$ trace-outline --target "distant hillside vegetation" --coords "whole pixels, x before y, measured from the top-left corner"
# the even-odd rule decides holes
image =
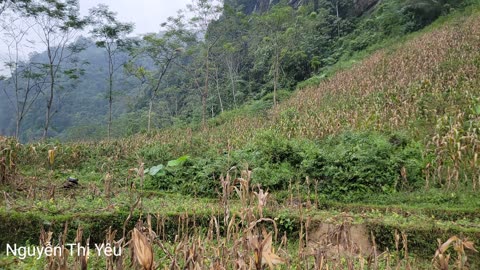
[[[452,1],[414,0],[356,0],[265,1],[261,0],[226,0],[223,8],[209,9],[209,5],[203,6],[211,21],[203,31],[192,31],[195,20],[186,24],[179,19],[169,21],[162,30],[164,34],[169,28],[171,36],[182,36],[169,53],[165,48],[169,41],[159,34],[157,42],[147,35],[136,39],[137,44],[129,49],[118,53],[116,59],[118,66],[112,79],[112,136],[118,138],[148,131],[152,129],[162,129],[174,126],[194,125],[208,121],[221,122],[225,114],[236,114],[239,108],[256,104],[256,109],[267,109],[284,100],[298,88],[310,83],[320,81],[342,64],[351,62],[389,44],[397,42],[406,35],[424,28],[441,16],[460,11],[477,4],[475,0]],[[57,78],[49,133],[49,137],[66,141],[107,138],[107,123],[109,118],[108,83],[108,64],[105,50],[97,46],[91,37],[81,37],[75,42],[89,45],[75,57],[80,72],[74,76]],[[24,142],[41,139],[43,133],[48,92],[43,89],[22,119],[18,136]],[[0,82],[0,135],[15,135],[16,128],[15,81],[9,77]],[[37,52],[22,67],[46,67],[47,52]],[[160,68],[164,62],[162,56],[172,54],[176,57],[163,74]],[[19,86],[28,85],[26,69],[19,69]],[[353,91],[341,86],[350,97],[366,82],[360,82]],[[398,75],[415,81],[421,69],[410,76],[408,72]],[[352,77],[330,88],[354,82]],[[37,80],[45,74],[39,68]],[[38,85],[45,87],[49,80]],[[424,58],[426,64],[432,60]],[[388,83],[396,81],[391,77]]]

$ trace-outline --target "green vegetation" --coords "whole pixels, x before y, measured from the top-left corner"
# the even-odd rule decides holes
[[[349,1],[319,1],[295,9],[283,2],[250,14],[250,5],[236,6],[241,1],[229,1],[232,7],[225,7],[221,16],[204,5],[206,17],[212,19],[203,34],[207,40],[195,40],[178,21],[171,19],[168,25],[170,31],[163,37],[146,36],[127,65],[129,76],[146,94],[112,121],[112,137],[132,133],[127,137],[104,140],[107,130],[102,126],[90,130],[89,124],[73,126],[93,136],[80,142],[62,142],[62,135],[45,141],[22,144],[13,138],[0,137],[0,183],[3,193],[0,200],[0,231],[12,231],[0,236],[0,248],[7,243],[46,244],[45,236],[38,242],[41,227],[54,233],[53,245],[90,238],[91,243],[106,242],[119,245],[134,252],[118,260],[125,266],[134,261],[143,269],[152,269],[152,265],[172,269],[233,269],[240,264],[255,269],[265,269],[264,261],[284,269],[363,269],[477,269],[480,265],[480,259],[474,249],[480,244],[480,201],[478,197],[480,186],[480,19],[479,3],[472,1],[383,1],[356,15],[357,8]],[[0,269],[35,269],[61,262],[66,258],[53,256],[40,263],[29,259],[21,261],[0,255]],[[104,268],[113,264],[112,258],[93,256],[88,267]],[[183,105],[176,113],[162,111],[160,97],[171,107],[170,97]],[[161,55],[167,62],[149,62],[142,53]],[[169,61],[179,61],[179,75],[169,74]],[[185,85],[194,85],[197,97],[183,92]],[[80,266],[82,260],[67,259],[67,267]],[[64,181],[69,177],[79,178],[79,186]],[[56,240],[63,229],[65,238]],[[178,44],[189,45],[181,49],[175,48]],[[166,119],[168,123],[163,126],[158,121]]]
[[[227,1],[222,10],[208,1],[197,1],[195,17],[190,21],[178,17],[169,19],[160,30],[160,35],[146,34],[140,39],[125,38],[132,26],[117,20],[116,15],[102,5],[92,10],[88,25],[82,25],[92,36],[78,38],[75,49],[66,46],[66,52],[75,54],[61,63],[53,89],[52,114],[48,123],[48,137],[65,141],[105,139],[109,136],[119,138],[154,129],[186,124],[196,124],[215,119],[224,112],[237,109],[247,104],[256,104],[268,108],[281,99],[281,91],[292,93],[298,85],[302,88],[319,82],[342,68],[360,60],[374,51],[401,41],[408,34],[426,27],[441,15],[462,14],[479,0],[405,1],[394,0],[382,1],[368,9],[363,3],[376,1],[319,0],[292,6],[283,1],[271,6],[263,0],[256,4],[252,1]],[[0,104],[0,130],[3,134],[16,135],[23,143],[43,137],[41,126],[46,125],[44,117],[46,108],[42,99],[48,84],[45,80],[46,72],[36,64],[46,62],[48,52],[37,52],[27,62],[10,63],[12,77],[0,81]],[[37,5],[27,9],[20,1],[3,13],[2,19],[12,36],[21,33],[21,24],[10,24],[16,16],[26,13],[23,17],[28,20],[28,14],[42,11],[42,0]],[[18,49],[28,45],[28,40],[18,39]],[[265,104],[261,101],[269,95],[272,102]],[[264,11],[251,13],[253,5]],[[205,22],[199,23],[199,16],[204,16]],[[13,46],[10,51],[16,54]]]

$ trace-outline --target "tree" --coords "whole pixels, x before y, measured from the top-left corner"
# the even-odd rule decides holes
[[[248,41],[246,38],[250,29],[250,25],[248,22],[248,17],[244,14],[227,5],[224,5],[223,14],[219,20],[211,24],[210,29],[211,33],[219,33],[220,38],[217,44],[213,49],[214,60],[218,63],[215,64],[220,67],[216,69],[224,72],[223,76],[226,82],[225,89],[230,88],[233,106],[231,107],[237,107],[238,85],[244,62],[246,62],[245,56],[247,55]]]
[[[201,87],[202,113],[202,127],[206,129],[206,120],[207,102],[209,91],[210,63],[210,54],[211,50],[220,37],[209,32],[209,26],[213,21],[218,20],[222,10],[220,4],[214,0],[194,0],[192,4],[187,6],[190,11],[194,14],[190,21],[191,26],[196,32],[196,36],[199,36],[203,39],[198,42],[198,50],[200,53],[199,63],[201,64],[203,70],[203,74],[197,71],[200,70],[195,68],[195,75],[199,76],[203,76],[203,86]],[[195,80],[197,86],[200,86],[199,81],[196,77]]]
[[[0,15],[2,15],[12,4],[12,2],[10,1],[0,1]]]
[[[121,23],[116,18],[116,13],[109,11],[108,6],[100,4],[97,7],[90,9],[90,18],[93,28],[90,32],[98,47],[105,49],[106,56],[108,63],[108,92],[107,92],[109,108],[107,129],[108,133],[109,140],[111,136],[112,120],[112,114],[114,85],[114,74],[119,68],[123,66],[124,62],[120,63],[117,62],[118,58],[118,52],[126,48],[129,43],[126,36],[132,32],[135,26],[131,23]]]
[[[143,37],[145,43],[143,48],[141,48],[141,52],[153,62],[155,70],[151,70],[147,71],[144,67],[141,68],[145,71],[143,76],[147,78],[149,89],[148,116],[147,131],[151,130],[153,103],[158,94],[158,90],[159,90],[164,77],[172,64],[174,59],[178,57],[182,50],[179,44],[172,40],[171,33],[167,33],[162,37],[158,37],[154,34],[150,34]]]
[[[151,131],[151,124],[153,105],[155,99],[161,86],[164,77],[176,58],[182,53],[183,49],[182,44],[182,40],[179,35],[179,32],[172,28],[164,33],[160,36],[156,34],[148,34],[143,37],[143,42],[140,48],[133,51],[133,55],[138,58],[145,58],[153,64],[152,70],[145,66],[135,66],[134,68],[132,64],[128,66],[142,83],[147,83],[149,100],[148,115],[147,131]]]
[[[32,17],[35,22],[32,29],[46,49],[47,55],[46,63],[41,63],[48,86],[47,93],[45,119],[43,134],[42,139],[46,139],[52,118],[56,111],[53,110],[54,103],[57,92],[61,87],[61,78],[72,79],[77,79],[80,70],[76,68],[66,68],[66,61],[78,61],[73,57],[85,47],[73,42],[78,35],[80,29],[82,29],[87,22],[79,17],[79,7],[78,0],[40,0],[38,1],[31,1],[26,7],[24,12],[25,16]]]
[[[21,123],[41,93],[45,84],[45,78],[41,76],[36,67],[28,61],[22,60],[22,53],[25,48],[30,42],[26,41],[30,28],[25,18],[18,16],[14,12],[1,19],[1,28],[4,33],[2,39],[7,49],[7,55],[8,59],[5,65],[8,67],[10,77],[5,80],[8,86],[3,89],[15,112],[15,132],[14,134],[17,139],[20,137]],[[7,92],[7,89],[12,90]]]
[[[273,105],[277,106],[277,93],[279,86],[279,82],[282,58],[288,50],[287,44],[288,40],[288,35],[291,34],[293,28],[289,27],[289,22],[292,15],[293,9],[288,6],[280,7],[282,6],[275,6],[272,10],[265,14],[257,17],[257,31],[261,33],[260,37],[264,37],[260,41],[256,53],[264,55],[261,58],[266,56],[268,61],[270,62],[270,73],[273,80]]]
[[[404,11],[411,14],[413,19],[416,23],[416,29],[422,28],[432,22],[440,16],[446,10],[453,7],[461,5],[461,3],[466,1],[442,0],[406,0],[405,3]]]
[[[5,11],[10,10],[16,10],[14,11],[24,10],[26,7],[31,1],[32,0],[0,0],[0,17]]]
[[[331,15],[335,17],[335,23],[337,32],[337,36],[340,37],[342,33],[347,29],[343,29],[348,27],[348,15],[354,14],[355,6],[356,1],[346,0],[325,0],[328,1],[321,6],[330,6]]]

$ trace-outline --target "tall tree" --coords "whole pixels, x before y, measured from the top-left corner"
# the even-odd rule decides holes
[[[203,76],[203,85],[201,88],[202,112],[202,126],[205,130],[206,126],[207,102],[209,91],[209,83],[211,64],[210,66],[211,50],[219,38],[219,36],[208,32],[211,23],[219,18],[221,14],[222,8],[219,2],[215,0],[193,0],[193,3],[187,6],[193,16],[190,21],[191,26],[201,39],[198,44],[198,49],[201,59],[197,62],[201,63],[203,74],[197,71],[200,71],[195,68],[195,75]],[[199,80],[195,79],[196,84],[199,86]]]
[[[134,75],[140,81],[141,85],[146,85],[146,95],[148,98],[148,112],[147,131],[151,131],[152,123],[153,106],[166,77],[174,62],[178,58],[182,55],[191,42],[195,40],[192,32],[188,30],[184,20],[184,14],[180,14],[176,17],[169,17],[167,22],[162,24],[161,29],[159,34],[148,34],[143,37],[142,41],[138,47],[131,50],[131,54],[132,58],[130,62],[126,67],[127,72]],[[175,114],[179,110],[174,109]]]
[[[23,120],[42,91],[45,81],[45,77],[42,77],[35,66],[25,58],[24,53],[25,48],[31,44],[26,40],[31,26],[25,21],[29,18],[24,18],[13,12],[5,16],[0,19],[0,26],[4,33],[1,38],[7,49],[7,55],[8,59],[5,64],[8,68],[10,77],[5,80],[8,86],[4,88],[5,93],[15,111],[15,137],[19,139],[20,135],[21,125]]]
[[[239,12],[229,5],[224,5],[223,14],[221,18],[212,24],[210,32],[220,34],[220,39],[217,44],[213,49],[214,60],[218,63],[215,64],[220,67],[220,77],[224,79],[226,83],[225,89],[230,89],[232,105],[232,107],[237,107],[238,88],[238,83],[244,62],[246,62],[245,57],[247,53],[248,43],[247,35],[251,25],[248,22],[248,18],[244,13]]]
[[[148,85],[147,93],[149,101],[148,114],[147,131],[151,131],[152,121],[152,114],[154,102],[157,96],[164,78],[168,71],[172,65],[174,60],[180,56],[184,49],[182,36],[180,31],[174,27],[171,27],[161,35],[155,34],[148,34],[144,36],[140,47],[132,51],[132,55],[138,59],[143,59],[148,61],[145,63],[151,63],[150,68],[146,65],[135,65],[131,62],[127,67],[130,72],[136,76],[142,83]]]
[[[115,12],[110,11],[106,5],[100,4],[97,7],[90,9],[90,18],[93,28],[90,32],[95,41],[97,46],[105,49],[105,52],[108,63],[108,89],[107,93],[109,108],[108,112],[107,131],[109,140],[111,136],[112,122],[113,95],[114,91],[114,74],[126,61],[126,60],[118,62],[118,53],[127,47],[128,43],[127,35],[133,32],[134,26],[132,23],[122,23],[117,20]]]
[[[273,105],[276,106],[278,101],[277,98],[277,93],[279,86],[280,73],[282,68],[282,59],[288,50],[288,37],[293,31],[289,23],[294,11],[290,6],[276,6],[271,10],[262,16],[257,17],[258,22],[256,26],[258,32],[263,33],[258,37],[263,37],[260,42],[255,54],[263,54],[259,59],[266,57],[270,64],[270,76],[272,77],[273,85]]]
[[[32,28],[47,52],[47,62],[42,64],[48,84],[44,127],[42,138],[46,140],[54,111],[54,103],[57,92],[61,87],[61,79],[63,75],[67,78],[78,78],[78,69],[67,68],[67,61],[71,60],[75,61],[74,56],[84,49],[81,45],[74,42],[80,31],[85,26],[86,21],[81,19],[79,15],[79,7],[78,0],[40,0],[29,2],[24,11],[25,15],[33,18],[35,22]]]

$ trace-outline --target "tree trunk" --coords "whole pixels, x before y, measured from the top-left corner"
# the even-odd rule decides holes
[[[233,74],[231,74],[230,78],[232,86],[232,95],[234,104],[234,108],[238,107],[237,106],[236,98],[236,94],[235,79]]]
[[[337,25],[337,33],[339,37],[340,35],[340,23],[339,8],[339,0],[336,0],[336,9]]]
[[[202,94],[202,128],[205,129],[206,129],[206,94],[205,90]]]
[[[178,115],[178,96],[179,95],[175,94],[175,117],[179,116]]]
[[[16,123],[15,137],[18,141],[19,137],[20,123],[20,119],[17,118]]]
[[[279,75],[279,55],[278,48],[275,49],[274,74],[274,85],[273,98],[273,102],[275,108],[277,105],[277,91]]]
[[[314,11],[317,12],[319,8],[319,0],[313,0],[314,4]]]
[[[50,96],[48,101],[47,102],[47,107],[45,119],[45,123],[43,135],[42,139],[44,140],[46,139],[48,135],[48,131],[50,122],[51,113],[51,109],[53,101],[53,85],[51,85]]]
[[[228,74],[229,72],[230,81],[232,89],[232,94],[234,106],[235,109],[237,107],[236,98],[236,85],[235,87],[236,74],[233,61],[234,63],[233,57],[229,57],[228,61],[227,59]]]
[[[53,63],[54,62],[50,61],[49,73],[50,77],[50,94],[49,98],[47,102],[47,108],[46,113],[44,130],[42,140],[46,139],[48,135],[48,131],[50,123],[51,113],[52,103],[53,105],[54,94],[55,76],[53,68]],[[49,56],[50,54],[50,49],[49,51]]]
[[[21,115],[19,105],[19,93],[18,76],[18,68],[15,68],[15,72],[13,77],[15,78],[15,83],[16,101],[17,101],[16,108],[16,123],[15,138],[18,139],[19,137],[19,130],[21,119]],[[18,47],[16,47],[17,56],[15,61],[17,61],[14,63],[18,63]],[[27,96],[27,94],[24,95]]]
[[[113,74],[114,70],[113,63],[113,57],[112,52],[108,48],[107,51],[109,59],[109,91],[108,89],[109,97],[109,107],[108,126],[108,139],[109,141],[111,137],[112,123],[112,119],[113,99]]]
[[[209,49],[208,47],[207,51],[205,68],[206,70],[205,79],[205,83],[204,90],[202,96],[202,125],[203,129],[206,129],[206,111],[208,94],[209,86]]]
[[[151,94],[149,107],[148,118],[147,131],[150,132],[151,128],[151,116],[153,109],[153,103],[155,99],[157,91],[160,89],[161,82],[169,67],[175,57],[170,57],[172,58],[168,58],[166,63],[162,70],[161,70],[157,83],[153,89]]]
[[[216,88],[219,100],[220,107],[222,114],[224,110],[223,105],[222,99],[220,94],[219,85],[218,69],[214,70],[216,71]]]
[[[109,110],[108,127],[108,139],[109,141],[111,137],[112,123],[112,112],[113,102],[112,93],[110,90],[109,99]]]
[[[152,92],[151,97],[149,103],[148,120],[147,128],[147,132],[150,132],[151,128],[151,116],[153,107],[154,93],[155,92]]]

